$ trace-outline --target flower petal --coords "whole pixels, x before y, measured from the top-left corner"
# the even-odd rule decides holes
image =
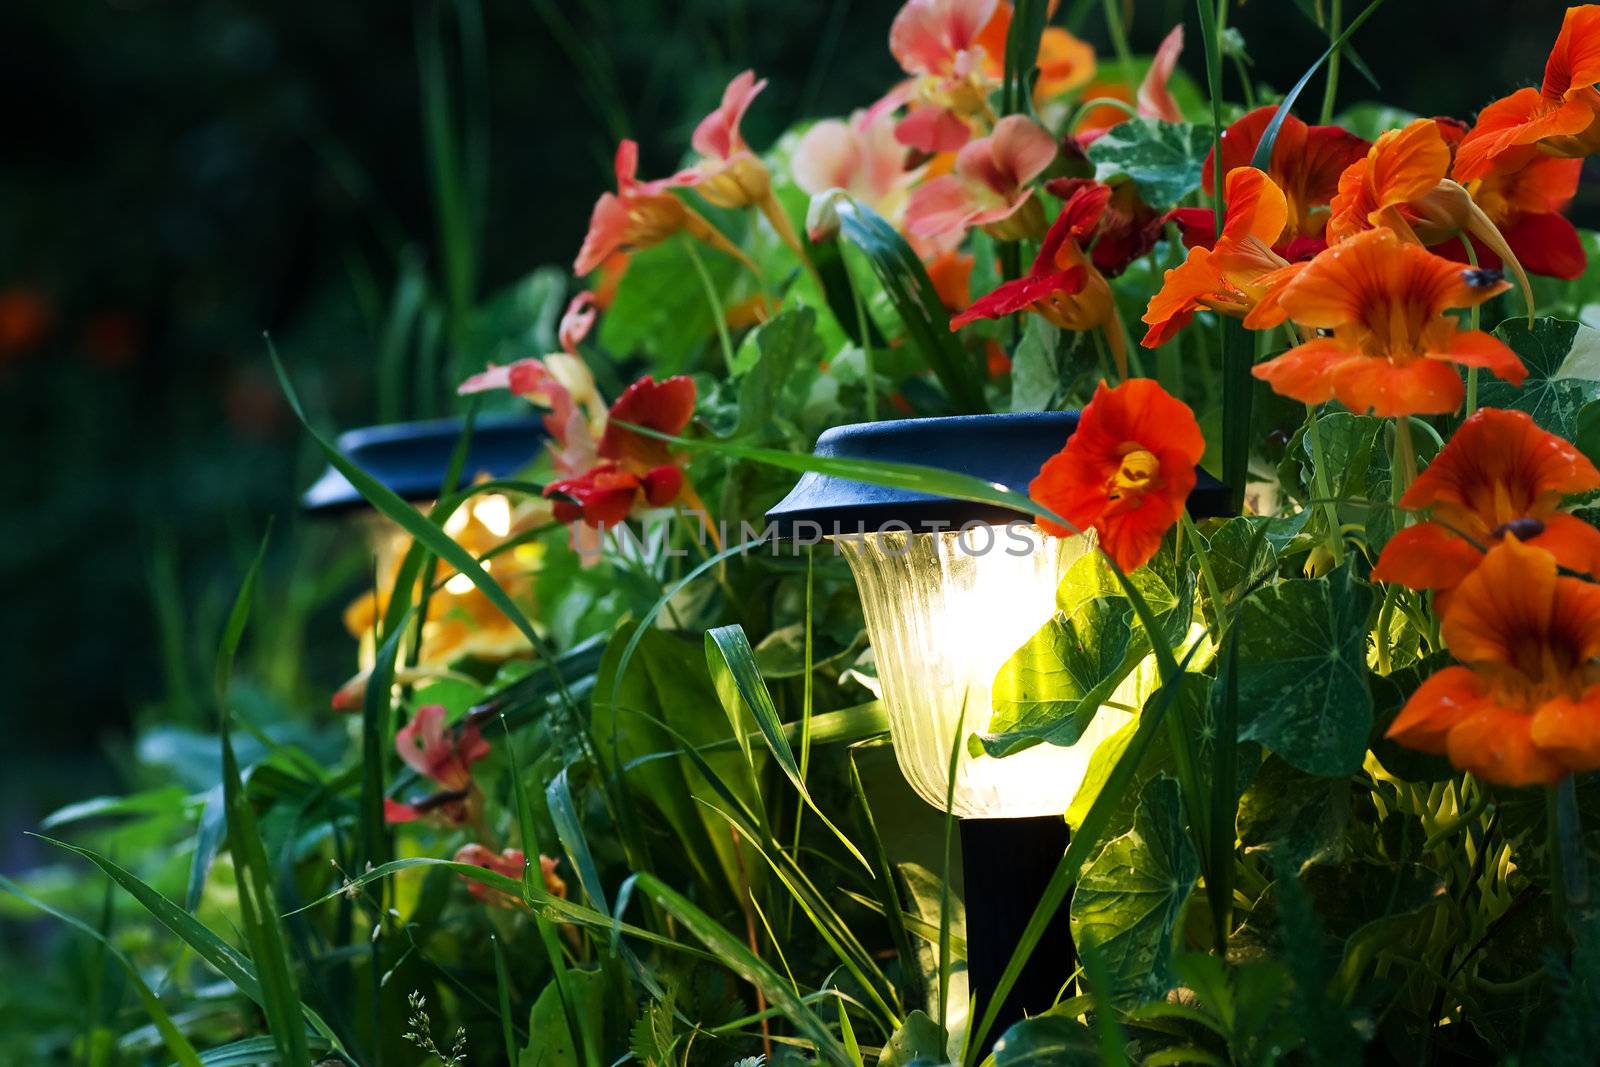
[[[1449,731],[1479,709],[1483,702],[1482,685],[1476,674],[1467,667],[1453,666],[1435,672],[1413,693],[1388,729],[1385,736],[1409,748],[1439,754],[1445,752]]]

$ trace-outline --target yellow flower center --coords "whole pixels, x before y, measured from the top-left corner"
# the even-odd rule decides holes
[[[1160,464],[1156,454],[1135,445],[1122,456],[1120,467],[1112,479],[1109,489],[1110,500],[1116,501],[1128,498],[1137,498],[1154,485],[1160,471]]]

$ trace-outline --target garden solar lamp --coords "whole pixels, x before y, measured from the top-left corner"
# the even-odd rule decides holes
[[[992,687],[999,668],[1057,612],[1057,589],[1071,564],[1093,550],[1091,535],[1055,539],[1033,524],[1031,516],[997,505],[947,498],[808,472],[766,518],[777,536],[796,542],[830,540],[847,561],[858,585],[896,759],[907,782],[923,800],[959,819],[966,906],[967,981],[983,1012],[1069,840],[1064,814],[1083,782],[1094,747],[1131,718],[1118,708],[1104,707],[1073,746],[1041,744],[1001,758],[972,754],[967,740],[990,724]],[[1023,490],[1048,458],[1060,450],[1077,425],[1076,412],[1040,412],[931,418],[847,425],[824,432],[813,451],[819,457],[913,463],[952,471]],[[1062,908],[994,1019],[989,1044],[1021,1017],[1048,1009],[1075,967],[1067,909]],[[1226,488],[1201,470],[1188,507],[1197,517],[1225,514],[1229,505]],[[1136,707],[1141,695],[1120,689],[1111,702]],[[1140,669],[1124,685],[1148,685],[1153,672]],[[958,759],[954,783],[949,776],[953,753]]]
[[[338,450],[393,492],[426,512],[437,499],[448,474],[466,422],[458,417],[366,427],[343,432],[336,440]],[[492,415],[475,419],[460,480],[463,487],[482,477],[495,479],[513,476],[539,458],[548,435],[540,419],[530,415]],[[362,528],[375,556],[378,575],[392,575],[409,543],[409,535],[373,509],[344,475],[331,465],[301,497],[302,507],[312,515],[343,518]],[[474,519],[488,534],[501,539],[512,531],[513,503],[504,495],[487,492],[474,495],[445,521],[445,532],[458,540],[465,526]],[[471,593],[474,587],[468,576],[456,573],[443,585],[446,592],[460,597]],[[363,649],[364,662],[373,650]]]

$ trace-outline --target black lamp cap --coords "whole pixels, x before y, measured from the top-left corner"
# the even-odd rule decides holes
[[[814,456],[913,463],[965,474],[1024,492],[1045,461],[1061,449],[1078,424],[1078,412],[1026,412],[898,420],[846,425],[827,430],[817,439]],[[1002,524],[1031,516],[1010,508],[859,482],[808,471],[784,499],[766,513],[767,524],[778,539],[794,539],[801,523],[812,537],[819,526],[823,536],[874,531],[894,522],[918,530],[958,529],[968,522]],[[1225,485],[1202,470],[1197,470],[1197,483],[1189,498],[1190,513],[1197,518],[1230,515],[1230,495]]]
[[[465,425],[465,418],[457,417],[365,427],[341,433],[335,442],[340,451],[377,480],[408,501],[419,502],[437,499]],[[475,420],[462,477],[465,483],[484,473],[492,478],[510,477],[530,464],[538,455],[548,435],[541,421],[532,415],[481,415]],[[368,506],[366,500],[338,470],[330,466],[301,497],[302,508],[314,515],[335,515]]]

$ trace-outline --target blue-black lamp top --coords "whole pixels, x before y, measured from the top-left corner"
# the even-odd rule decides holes
[[[1025,412],[897,420],[847,425],[829,429],[820,436],[813,451],[815,456],[911,463],[958,472],[1024,492],[1045,461],[1061,449],[1078,424],[1078,412]],[[880,486],[808,471],[784,499],[766,513],[766,519],[780,538],[796,537],[798,523],[817,524],[824,535],[870,531],[892,522],[908,524],[913,530],[957,527],[972,521],[999,524],[1027,516],[1010,508]],[[1188,501],[1195,517],[1223,516],[1230,513],[1230,495],[1225,485],[1200,469]],[[803,535],[816,536],[816,528],[807,525]]]
[[[464,418],[458,417],[366,427],[348,431],[337,437],[336,446],[355,463],[404,499],[418,502],[436,499],[448,473],[450,461],[464,428]],[[480,415],[475,421],[462,478],[463,485],[481,474],[494,478],[509,477],[524,468],[538,456],[548,433],[537,416],[519,415]],[[344,476],[330,466],[301,497],[302,508],[315,515],[335,514],[367,506],[366,501]]]

